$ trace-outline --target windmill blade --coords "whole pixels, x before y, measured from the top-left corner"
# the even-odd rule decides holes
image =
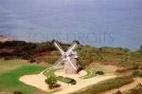
[[[70,57],[67,57],[67,60],[76,71],[77,69],[72,63]]]
[[[62,64],[64,60],[63,60],[61,56],[55,63],[54,66],[56,66],[56,67],[60,65],[61,65],[61,62]]]
[[[75,48],[77,45],[77,44],[78,43],[74,42],[69,49],[68,49],[66,53],[68,54],[72,52]]]
[[[54,44],[59,51],[60,51],[61,55],[65,54],[64,53],[64,51],[63,50],[57,42],[54,42]]]

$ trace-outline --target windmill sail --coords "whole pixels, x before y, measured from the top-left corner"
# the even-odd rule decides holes
[[[54,44],[58,50],[59,50],[62,55],[64,54],[64,52],[62,48],[61,48],[57,42],[54,42]]]
[[[76,48],[77,44],[78,43],[75,43],[71,45],[71,46],[67,51],[68,55],[70,53]]]
[[[77,44],[78,43],[73,43],[69,49],[65,52],[55,40],[54,44],[59,51],[60,51],[61,55],[61,57],[55,62],[54,66],[56,67],[62,64],[63,62],[64,64],[64,68],[66,73],[77,73],[78,68],[76,64],[76,58],[78,57],[76,52],[72,50],[74,50],[76,48]]]

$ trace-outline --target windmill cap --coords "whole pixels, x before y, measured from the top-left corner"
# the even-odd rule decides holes
[[[80,44],[79,41],[75,40],[72,42],[75,43]]]
[[[51,41],[51,43],[55,43],[55,42],[59,43],[59,41],[58,41],[54,39],[54,40]],[[81,44],[80,43],[80,42],[76,40],[74,40],[73,43]]]
[[[54,40],[51,41],[51,43],[58,42],[58,41],[54,39]]]

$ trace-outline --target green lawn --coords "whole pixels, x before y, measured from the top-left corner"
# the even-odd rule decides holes
[[[44,67],[34,64],[19,63],[23,61],[19,60],[14,60],[6,61],[0,60],[0,67],[4,69],[1,69],[0,72],[0,91],[3,92],[9,92],[20,91],[24,94],[31,94],[35,92],[36,91],[38,90],[35,88],[24,84],[18,80],[22,75],[31,74],[37,73],[41,72],[44,68]]]

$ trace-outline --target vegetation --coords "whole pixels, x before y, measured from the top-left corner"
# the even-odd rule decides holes
[[[105,47],[97,48],[89,46],[81,46],[78,48],[78,52],[80,56],[80,64],[84,66],[88,66],[90,63],[95,62],[101,62],[105,64],[110,64],[126,67],[139,67],[137,66],[142,65],[141,63],[142,61],[142,48],[140,51],[140,49],[136,51],[130,51],[129,49],[117,48]]]
[[[96,94],[109,90],[116,88],[118,88],[129,83],[133,82],[133,79],[132,78],[127,76],[122,76],[124,77],[119,77],[107,80],[100,82],[94,85],[88,87],[80,90],[74,93],[71,94]]]
[[[96,60],[94,59],[98,56],[97,55],[95,52],[95,48],[94,48],[90,46],[79,46],[77,49],[78,53],[80,56],[79,57],[79,61],[80,65],[84,68],[92,62]]]
[[[39,53],[45,52],[49,51],[48,52],[52,51],[56,49],[52,43],[51,42],[37,43],[29,43],[22,41],[9,41],[5,42],[0,42],[0,49],[2,49],[2,51],[0,53],[0,57],[4,57],[15,58],[28,59],[32,59],[37,55],[39,55]],[[8,50],[3,50],[6,49]]]
[[[56,78],[56,76],[54,72],[57,71],[55,69],[50,66],[49,65],[43,73],[47,78],[49,77],[47,76]]]
[[[75,85],[76,84],[76,81],[73,79],[72,78],[68,78],[68,77],[56,76],[54,72],[57,71],[51,67],[48,67],[46,71],[43,73],[44,75],[47,76],[46,83],[49,84],[49,87],[51,82],[51,87],[52,87],[52,84],[56,84],[57,81],[61,81],[72,85]],[[50,82],[50,81],[52,81]],[[49,81],[49,82],[48,82]]]
[[[87,46],[79,45],[77,49],[77,51],[79,54],[79,64],[84,68],[94,62],[101,62],[107,64],[114,64],[119,66],[130,67],[137,67],[141,65],[142,66],[141,61],[142,63],[142,47],[136,51],[132,51],[128,49],[122,48],[118,48],[104,47],[98,48],[86,45]],[[29,43],[22,41],[8,41],[6,42],[0,42],[0,58],[10,59],[13,58],[18,58],[23,59],[30,60],[32,63],[37,61],[44,60],[44,62],[47,62],[51,64],[56,61],[59,55],[59,53],[55,47],[54,46],[52,42],[48,41],[49,42],[37,43]],[[60,42],[61,46],[65,49],[66,49],[70,46],[69,44],[65,44]]]
[[[22,41],[10,41],[6,42],[0,42],[0,58],[4,59],[6,60],[0,60],[0,87],[0,91],[4,91],[11,92],[18,91],[23,94],[32,94],[36,89],[32,87],[25,85],[17,80],[20,76],[25,74],[36,73],[43,69],[45,68],[43,67],[38,65],[32,64],[26,64],[28,63],[24,61],[29,59],[30,63],[32,63],[44,61],[45,63],[48,62],[48,64],[52,64],[56,61],[59,56],[59,53],[52,43],[53,42],[33,43],[29,43]],[[87,71],[87,75],[86,75],[80,78],[87,79],[93,77],[97,75],[104,75],[107,73],[112,73],[112,72],[104,67],[104,64],[109,64],[123,67],[124,69],[118,71],[122,72],[126,71],[127,72],[128,70],[131,71],[133,70],[132,76],[135,77],[142,77],[142,71],[139,69],[142,69],[142,45],[139,50],[134,51],[128,50],[130,49],[118,48],[104,47],[98,48],[89,46],[79,45],[80,46],[76,49],[79,54],[79,58],[78,63]],[[92,86],[87,87],[87,88],[77,92],[77,93],[74,94],[88,94],[97,93],[112,89],[113,88],[117,88],[133,81],[133,79],[128,77],[120,77],[113,79],[104,81]],[[76,80],[64,77],[58,77],[54,74],[55,70],[54,69],[49,67],[44,73],[47,77],[46,81],[48,85],[49,84],[50,88],[55,87],[56,87],[56,83],[58,79],[59,80],[66,83],[72,84],[76,84]],[[67,44],[60,43],[63,48],[67,50],[67,48],[71,45]],[[25,59],[23,60],[11,60],[13,59],[17,58],[15,59]]]
[[[101,72],[101,74],[111,73],[110,74],[112,73],[111,70],[109,70],[105,68],[104,65],[96,63],[96,64],[90,64],[89,66],[85,68],[85,70],[88,73],[84,76],[80,77],[84,79],[88,79],[94,77],[94,76],[98,75],[98,72]],[[100,73],[99,73],[100,74]]]
[[[51,89],[59,87],[61,86],[58,84],[57,85],[57,81],[56,77],[52,76],[48,76],[46,80],[45,81],[48,85],[50,89]]]
[[[22,92],[20,91],[14,91],[14,94],[22,94]]]
[[[132,89],[129,90],[123,93],[124,94],[142,94],[142,85],[140,84],[137,85],[137,86]]]
[[[99,75],[104,75],[104,72],[102,71],[96,71],[96,74]]]
[[[0,71],[0,91],[9,92],[13,92],[18,91],[22,93],[23,94],[31,94],[38,90],[35,88],[24,84],[18,80],[20,76],[21,77],[23,75],[28,74],[32,74],[42,72],[40,71],[44,69],[44,67],[38,65],[32,64],[22,63],[25,61],[21,60],[7,60],[9,61],[0,60],[0,66],[2,69]]]
[[[57,80],[64,82],[68,84],[75,85],[77,83],[76,80],[75,80],[71,78],[59,76],[58,75]]]
[[[56,70],[50,66],[49,65],[43,73],[47,78],[45,81],[48,85],[50,89],[57,88],[61,86],[58,84],[57,83],[57,79],[55,73],[54,73]]]
[[[142,77],[142,70],[137,70],[133,71],[132,75],[135,77]]]
[[[48,85],[49,83],[49,87],[51,84],[51,86],[57,83],[56,77],[55,79],[53,76],[48,76],[48,77],[45,81]]]

